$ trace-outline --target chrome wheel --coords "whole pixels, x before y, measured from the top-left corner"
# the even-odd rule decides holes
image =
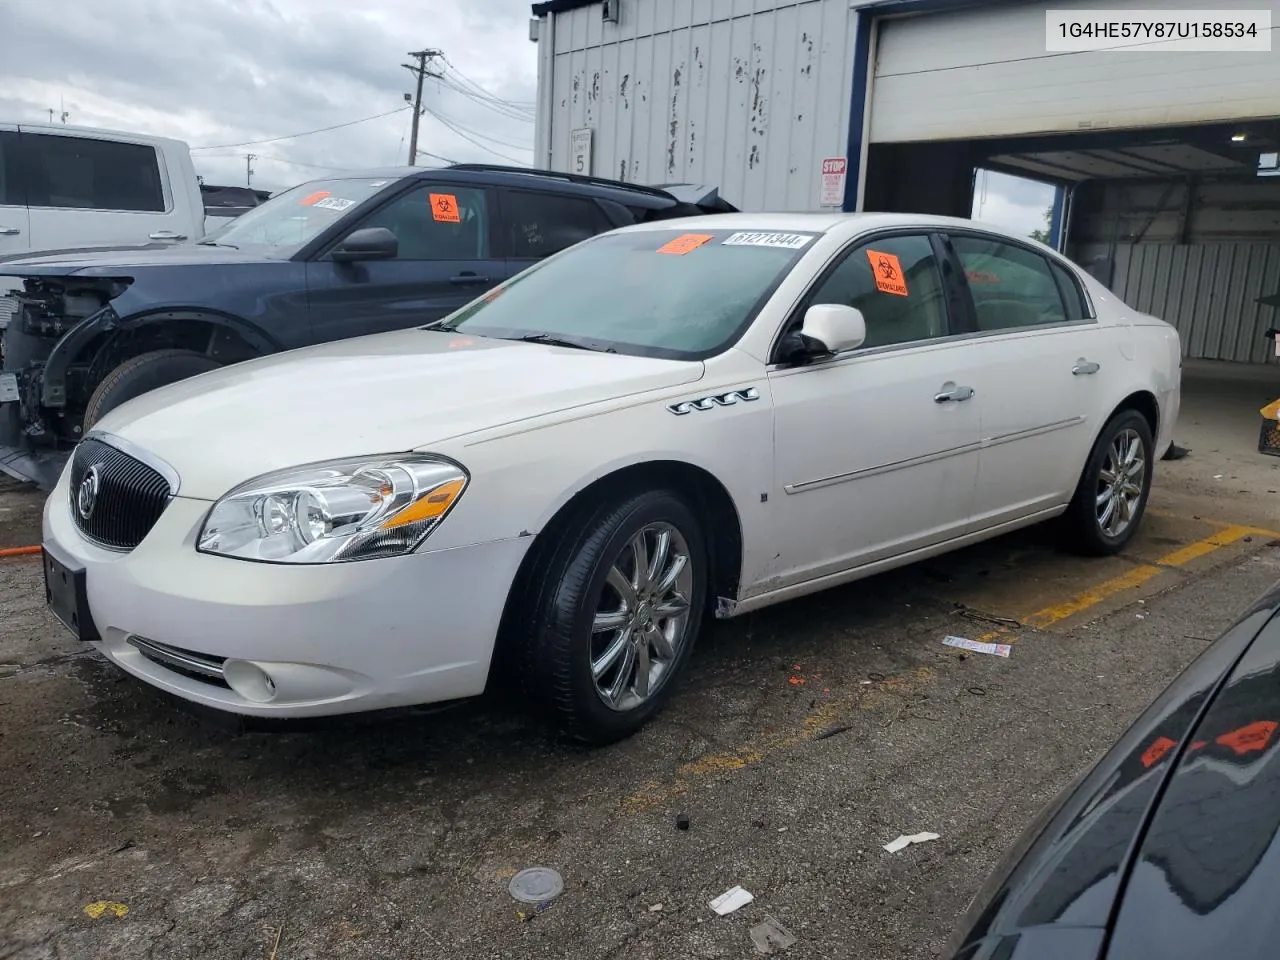
[[[669,523],[650,523],[635,534],[611,564],[594,616],[591,647],[591,672],[597,694],[608,707],[621,712],[637,708],[655,695],[667,680],[685,642],[691,615],[690,599],[695,579],[688,544],[678,529]]]
[[[1098,476],[1095,504],[1095,513],[1099,527],[1106,536],[1115,538],[1123,534],[1133,522],[1142,501],[1145,486],[1146,452],[1143,439],[1134,428],[1126,428],[1118,433],[1110,444]]]

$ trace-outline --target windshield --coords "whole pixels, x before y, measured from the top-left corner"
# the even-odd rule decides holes
[[[386,178],[361,178],[314,181],[294,187],[273,197],[243,214],[221,230],[210,234],[202,243],[253,249],[265,256],[283,258],[290,257],[345,214],[350,209],[387,187],[394,180]]]
[[[660,230],[600,235],[525,271],[433,327],[504,339],[557,339],[585,348],[676,359],[702,359],[725,350],[741,336],[766,300],[816,235],[811,233],[714,230]]]

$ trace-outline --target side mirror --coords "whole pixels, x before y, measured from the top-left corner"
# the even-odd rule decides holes
[[[866,340],[866,323],[861,311],[853,307],[837,304],[816,304],[809,307],[805,313],[801,330],[801,336],[833,354],[856,348]]]
[[[369,227],[354,231],[336,245],[330,253],[332,260],[340,262],[348,262],[368,260],[392,259],[398,255],[398,241],[394,233],[385,227]]]

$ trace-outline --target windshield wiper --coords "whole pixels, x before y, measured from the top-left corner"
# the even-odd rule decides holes
[[[217,247],[223,247],[237,250],[240,248],[235,245],[224,243],[219,243],[214,241],[207,240],[203,241],[198,241],[196,245],[203,245]]]
[[[534,333],[512,338],[521,342],[527,342],[581,349],[596,352],[616,353],[613,348],[606,348],[602,350],[583,341],[549,333]]]

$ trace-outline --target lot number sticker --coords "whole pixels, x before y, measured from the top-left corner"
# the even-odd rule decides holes
[[[739,232],[731,235],[723,241],[723,245],[740,245],[770,247],[790,249],[800,249],[808,245],[813,238],[802,234],[795,234],[772,232]]]
[[[313,205],[317,208],[330,209],[338,211],[343,211],[355,205],[356,201],[349,199],[328,196],[318,201]]]
[[[881,292],[899,296],[908,296],[908,289],[899,259],[896,255],[867,249],[867,253],[877,289]]]
[[[440,222],[457,223],[461,222],[457,201],[455,196],[451,194],[440,194],[430,193],[429,200],[431,205],[433,220]]]
[[[657,252],[661,254],[684,255],[714,239],[713,235],[690,233],[676,237],[658,248]]]

